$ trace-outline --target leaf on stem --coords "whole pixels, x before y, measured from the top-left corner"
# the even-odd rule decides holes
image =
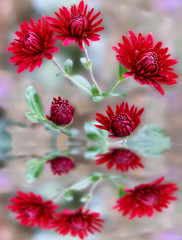
[[[71,59],[67,59],[64,63],[64,66],[63,67],[66,73],[70,76],[72,75],[73,61]]]
[[[161,154],[164,150],[169,149],[170,149],[171,145],[171,142],[170,137],[168,137],[164,136],[162,129],[157,125],[155,124],[149,124],[140,129],[140,131],[135,136],[127,138],[126,143],[126,145],[127,147],[135,150],[142,154],[143,156],[150,157],[156,157]]]
[[[127,69],[120,63],[119,64],[119,77],[118,82],[120,82],[124,79],[123,75],[125,75],[123,74],[129,70]]]
[[[128,193],[124,191],[124,187],[121,185],[119,185],[118,188],[118,193],[120,198],[121,198]]]
[[[73,191],[70,189],[65,191],[63,196],[65,200],[70,201],[72,201],[74,197],[73,196]]]
[[[88,60],[84,57],[80,58],[80,61],[84,67],[88,68],[91,67],[91,61],[86,61]]]
[[[77,85],[73,83],[73,85],[80,89],[80,91],[84,93],[86,95],[90,97],[91,97],[91,88],[92,88],[90,83],[89,83],[87,79],[80,75],[74,75],[72,76],[75,81],[86,88],[88,91],[85,90]],[[90,91],[90,95],[89,93]]]
[[[89,140],[93,141],[100,142],[103,144],[103,142],[107,143],[108,141],[108,133],[105,131],[97,128],[93,125],[97,122],[92,121],[94,122],[86,122],[84,126],[84,128],[86,135],[87,136]]]
[[[26,163],[28,164],[26,165],[30,166],[26,172],[25,177],[26,181],[30,183],[34,183],[37,180],[41,173],[44,165],[45,163],[45,159],[32,159]]]

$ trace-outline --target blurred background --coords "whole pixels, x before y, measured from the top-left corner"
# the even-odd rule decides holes
[[[43,14],[51,16],[63,5],[68,7],[74,3],[78,4],[80,1],[62,0],[0,0],[0,130],[0,240],[45,240],[72,239],[68,237],[64,238],[51,231],[44,231],[21,226],[6,208],[10,197],[14,196],[17,190],[28,192],[33,191],[47,198],[53,198],[59,191],[91,173],[97,171],[109,174],[104,166],[97,167],[94,161],[85,158],[85,151],[88,145],[83,126],[85,122],[94,120],[96,112],[104,113],[107,105],[114,106],[121,103],[123,99],[117,98],[107,99],[99,103],[94,103],[76,89],[66,80],[57,75],[58,71],[51,61],[45,60],[40,69],[35,69],[33,73],[26,71],[17,75],[15,66],[9,63],[11,54],[5,51],[15,36],[14,32],[19,29],[19,24],[24,20],[28,21],[31,17],[37,20]],[[140,127],[150,124],[156,124],[162,128],[165,135],[171,138],[171,149],[159,152],[155,157],[151,155],[140,155],[144,169],[138,169],[124,175],[128,176],[123,181],[126,187],[132,187],[144,182],[152,181],[164,175],[168,181],[177,183],[179,187],[177,195],[179,200],[173,203],[161,214],[156,213],[152,219],[144,218],[130,221],[112,208],[117,198],[117,189],[109,181],[104,181],[99,185],[89,206],[93,210],[101,212],[105,222],[102,232],[87,239],[93,240],[98,239],[103,240],[118,239],[135,240],[182,240],[182,231],[181,227],[182,217],[182,195],[181,191],[182,169],[181,155],[182,151],[182,102],[181,98],[182,92],[181,76],[182,72],[182,34],[181,30],[182,18],[182,0],[84,0],[89,6],[102,11],[103,23],[105,29],[101,34],[101,41],[92,43],[88,51],[93,64],[94,74],[102,89],[106,91],[112,88],[118,77],[118,66],[112,46],[120,42],[122,35],[128,35],[128,29],[137,34],[140,32],[146,36],[151,31],[156,42],[163,41],[163,46],[167,46],[173,58],[177,59],[178,63],[175,69],[179,76],[177,85],[164,88],[166,93],[164,97],[150,86],[142,86],[134,81],[126,81],[118,87],[118,91],[128,93],[124,100],[141,107],[145,108]],[[61,96],[69,99],[76,109],[76,114],[72,126],[79,139],[73,143],[64,135],[57,135],[45,130],[43,124],[32,124],[26,119],[25,114],[28,110],[24,97],[25,88],[31,84],[36,88],[41,96],[44,107],[45,113],[49,113],[50,105],[53,97]],[[26,183],[24,175],[27,170],[26,161],[34,157],[41,158],[46,154],[56,150],[63,151],[67,149],[74,144],[72,154],[76,167],[70,174],[58,177],[52,175],[49,166],[45,165],[41,176],[34,184]],[[55,55],[61,64],[69,57],[74,61],[73,73],[80,73],[84,76],[89,78],[86,70],[81,65],[79,59],[83,54],[77,46],[73,45],[62,48],[62,43],[56,41],[60,51]],[[75,192],[75,201],[69,202],[61,202],[62,207],[74,209],[81,205],[79,198],[85,192]],[[110,171],[117,175],[117,171]]]

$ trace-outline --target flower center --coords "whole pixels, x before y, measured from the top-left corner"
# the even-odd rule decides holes
[[[82,216],[76,216],[72,218],[71,221],[71,225],[73,229],[77,231],[81,231],[87,229],[88,225],[87,221],[84,220]]]
[[[36,207],[28,207],[23,210],[23,211],[25,215],[28,219],[36,219],[38,217],[40,209]]]
[[[34,44],[36,40],[35,36],[33,34],[29,33],[27,35],[26,33],[23,39],[23,42],[25,49],[29,49],[30,47],[34,46]]]
[[[146,205],[149,206],[155,206],[158,201],[158,199],[159,197],[157,193],[153,192],[149,191],[151,192],[146,192],[145,190],[141,192],[140,193],[138,197],[137,197],[140,201],[141,202]]]
[[[79,13],[77,13],[70,17],[68,24],[69,24],[70,34],[71,32],[72,36],[77,37],[82,37],[80,36],[87,34],[85,33],[88,27],[88,23],[87,18],[83,15]]]
[[[111,122],[111,128],[114,133],[119,137],[127,136],[131,134],[130,133],[134,130],[135,126],[135,124],[129,116],[125,113],[121,113],[121,114],[114,116]]]
[[[125,150],[118,149],[116,150],[112,153],[112,157],[115,162],[119,164],[127,164],[133,161],[133,154],[130,153],[132,152]]]
[[[139,60],[136,64],[137,70],[140,74],[145,74],[149,75],[153,74],[157,74],[159,71],[160,65],[159,67],[158,57],[157,53],[153,52],[149,52],[142,54]]]

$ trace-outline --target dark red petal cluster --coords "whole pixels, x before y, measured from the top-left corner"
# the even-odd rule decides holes
[[[39,19],[36,24],[33,19],[30,20],[30,24],[29,24],[25,21],[20,25],[21,31],[17,31],[16,34],[19,37],[15,39],[13,43],[10,44],[13,45],[6,50],[11,51],[12,51],[14,55],[11,59],[11,63],[15,63],[15,65],[19,66],[17,73],[19,73],[29,68],[30,72],[34,70],[36,66],[40,67],[42,65],[43,59],[45,56],[48,60],[52,59],[52,53],[57,52],[58,48],[54,47],[55,41],[53,37],[53,30],[50,29],[50,25],[49,23],[43,15],[42,19],[43,20]]]
[[[61,156],[57,157],[53,159],[47,161],[49,164],[50,162],[51,169],[54,175],[59,175],[68,173],[75,167],[74,163],[71,158],[64,156]]]
[[[108,131],[112,134],[108,136],[111,137],[124,137],[130,135],[140,123],[140,117],[144,110],[144,108],[143,108],[138,111],[134,104],[129,110],[129,106],[128,103],[123,102],[120,106],[116,104],[116,109],[115,114],[112,109],[109,105],[106,110],[107,116],[105,116],[99,113],[96,113],[97,118],[96,119],[101,125],[94,125],[97,127]]]
[[[149,216],[147,217],[152,217],[155,210],[159,212],[163,212],[163,208],[167,208],[171,201],[176,200],[178,199],[174,196],[173,197],[174,192],[178,190],[177,185],[173,183],[166,183],[168,184],[161,183],[164,179],[164,177],[163,177],[152,183],[144,184],[137,186],[133,189],[126,189],[124,190],[128,193],[121,198],[117,201],[117,205],[114,208],[118,209],[118,211],[121,211],[123,216],[124,216],[128,214],[131,216],[128,218],[132,219],[137,216],[139,217],[143,217],[145,215]]]
[[[94,234],[94,230],[100,232],[100,228],[104,227],[100,224],[105,221],[99,218],[100,214],[95,212],[91,212],[88,209],[84,211],[82,206],[81,208],[80,208],[76,211],[64,210],[59,214],[57,214],[57,218],[53,220],[52,227],[53,228],[55,228],[57,232],[64,236],[68,234],[71,234],[71,236],[75,237],[77,236],[81,238],[79,239],[83,239],[88,236],[88,233]]]
[[[56,35],[56,38],[63,42],[64,47],[65,46],[74,42],[79,45],[80,49],[83,50],[83,42],[89,46],[89,40],[93,41],[97,41],[100,40],[100,35],[97,33],[105,28],[103,27],[98,27],[102,21],[103,19],[96,20],[100,14],[100,12],[96,13],[98,14],[93,15],[94,9],[93,7],[90,11],[87,11],[88,5],[86,4],[85,6],[84,1],[81,1],[77,8],[75,4],[71,6],[70,12],[66,7],[63,7],[59,9],[59,13],[55,12],[55,14],[57,18],[47,17],[47,19],[51,22],[52,22],[51,26],[53,30],[59,34],[60,35]]]
[[[55,205],[54,205],[52,201],[51,200],[47,201],[44,202],[41,196],[40,195],[36,195],[32,193],[27,194],[19,191],[17,196],[11,199],[11,202],[14,204],[7,207],[12,210],[11,211],[15,213],[16,217],[16,219],[19,219],[21,224],[25,226],[30,224],[30,227],[34,227],[36,225],[41,228],[42,228],[46,229],[50,227],[50,224],[54,217],[56,213],[55,214],[55,209],[59,207]]]
[[[173,71],[174,69],[170,67],[178,62],[177,61],[169,58],[171,54],[168,54],[168,48],[162,48],[162,42],[158,42],[154,45],[153,41],[153,37],[151,33],[147,36],[148,37],[144,38],[140,32],[137,38],[132,31],[129,31],[130,41],[123,35],[123,43],[119,43],[117,47],[112,47],[117,53],[117,59],[122,65],[130,71],[124,74],[124,77],[129,77],[133,76],[135,80],[142,84],[146,84],[156,88],[163,96],[165,94],[163,89],[161,88],[160,84],[172,85],[178,83],[174,79],[178,77]]]
[[[54,98],[53,99],[51,107],[50,116],[46,116],[47,119],[51,121],[55,124],[59,126],[63,126],[68,124],[72,121],[74,114],[75,110],[73,106],[70,105],[67,99],[66,100],[62,100],[61,97],[58,97],[58,99]]]
[[[133,169],[133,170],[139,167],[144,168],[143,163],[142,165],[140,157],[133,152],[128,149],[122,148],[118,149],[110,149],[110,151],[108,153],[100,154],[96,156],[97,158],[96,163],[97,165],[106,164],[107,168],[107,169],[111,169],[114,165],[117,171],[118,170],[119,170],[123,172],[130,170],[128,169]]]

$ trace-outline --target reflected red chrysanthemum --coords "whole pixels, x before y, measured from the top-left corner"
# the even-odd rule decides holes
[[[154,45],[153,41],[153,37],[151,33],[146,37],[148,38],[143,37],[140,32],[137,38],[132,31],[129,31],[130,41],[123,35],[123,44],[119,43],[117,47],[112,47],[117,53],[117,59],[125,68],[129,70],[128,72],[124,73],[124,78],[133,76],[135,80],[139,82],[141,85],[146,84],[156,88],[163,96],[165,94],[163,89],[161,88],[160,84],[172,85],[178,83],[174,79],[178,77],[173,71],[174,69],[170,67],[178,62],[174,59],[169,59],[170,55],[171,54],[167,54],[168,48],[162,48],[162,42],[158,42]]]
[[[140,123],[140,117],[144,110],[144,108],[140,109],[137,113],[137,106],[136,108],[134,104],[129,110],[129,106],[128,103],[123,102],[120,106],[116,104],[116,109],[115,114],[110,106],[108,106],[106,112],[108,116],[108,117],[103,115],[99,113],[96,113],[97,118],[96,119],[101,125],[94,125],[98,128],[109,131],[112,134],[108,136],[111,137],[124,137],[130,135]]]
[[[96,158],[97,158],[96,163],[97,165],[106,164],[107,168],[107,169],[111,169],[114,165],[116,168],[116,170],[119,170],[123,172],[130,170],[128,169],[133,169],[133,170],[139,167],[144,168],[143,163],[142,165],[140,157],[133,152],[128,149],[122,148],[118,149],[109,149],[111,150],[107,153],[97,155]]]
[[[87,12],[88,5],[86,4],[85,6],[84,1],[81,1],[77,8],[75,4],[71,6],[71,8],[70,13],[66,7],[59,8],[59,13],[55,12],[55,14],[57,18],[47,17],[47,19],[51,22],[52,22],[51,26],[53,30],[59,34],[59,35],[54,36],[61,41],[63,41],[63,45],[65,46],[74,42],[79,45],[80,49],[83,50],[83,42],[89,46],[89,40],[93,41],[97,41],[100,40],[100,36],[98,32],[104,29],[104,27],[98,27],[102,21],[104,19],[100,19],[95,22],[95,21],[98,17],[100,14],[100,12],[96,13],[98,14],[93,15],[94,9],[94,8]]]
[[[177,200],[177,198],[173,196],[174,192],[178,190],[177,185],[173,183],[161,184],[165,177],[161,177],[161,178],[152,183],[144,184],[137,186],[133,189],[124,189],[124,190],[127,194],[125,195],[117,201],[117,205],[113,208],[117,209],[122,212],[123,217],[124,216],[128,214],[130,215],[129,219],[132,219],[137,216],[139,217],[143,217],[145,215],[149,216],[147,217],[152,217],[155,210],[159,212],[163,212],[163,208],[167,208],[171,201],[176,200]]]
[[[68,234],[70,234],[74,237],[79,236],[81,240],[88,236],[88,233],[94,234],[94,230],[100,232],[100,228],[104,227],[100,224],[105,221],[99,218],[100,214],[96,212],[91,212],[88,209],[84,211],[82,206],[81,208],[80,208],[76,211],[71,211],[66,209],[62,212],[59,214],[57,214],[57,219],[54,219],[52,224],[52,228],[55,228],[57,232],[64,236]]]
[[[50,25],[49,23],[43,15],[42,19],[43,20],[39,19],[36,24],[33,19],[30,20],[30,24],[29,24],[25,21],[20,25],[21,31],[19,31],[15,32],[18,37],[19,38],[15,38],[13,43],[11,43],[11,47],[7,48],[8,51],[12,51],[14,55],[11,59],[10,63],[15,63],[15,65],[19,66],[17,73],[19,73],[29,68],[30,72],[34,70],[36,66],[39,67],[42,65],[43,59],[45,57],[50,60],[52,59],[52,53],[59,51],[57,50],[59,49],[54,46],[55,42],[55,38],[54,40],[53,36],[54,31],[50,29]]]
[[[36,195],[33,193],[28,193],[30,194],[24,193],[19,191],[17,196],[11,199],[11,202],[14,204],[7,207],[12,210],[11,211],[15,213],[16,217],[16,219],[19,219],[21,224],[25,226],[30,224],[30,227],[34,227],[36,225],[41,228],[42,228],[46,229],[50,227],[50,224],[54,217],[56,213],[55,214],[55,209],[59,207],[55,205],[54,205],[52,201],[51,200],[47,201],[44,202],[41,196],[40,195]]]
[[[70,105],[67,99],[63,101],[59,95],[58,99],[54,98],[53,99],[51,107],[50,116],[47,116],[46,114],[46,118],[51,121],[55,124],[59,126],[62,126],[67,125],[72,121],[74,114],[75,110],[73,106]]]
[[[54,175],[60,175],[68,173],[75,167],[74,163],[71,158],[64,156],[61,156],[57,157],[53,159],[47,161],[47,163],[50,163],[51,169]]]

